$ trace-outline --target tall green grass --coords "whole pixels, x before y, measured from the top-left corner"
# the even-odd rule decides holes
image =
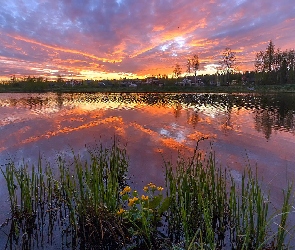
[[[11,213],[8,223],[11,227],[6,245],[12,249],[42,249],[45,245],[54,243],[53,236],[60,233],[65,249],[288,249],[287,239],[293,231],[287,228],[288,216],[292,208],[291,203],[292,185],[288,185],[283,193],[284,198],[282,207],[271,215],[269,206],[270,194],[265,194],[260,185],[257,173],[247,165],[240,180],[236,181],[228,169],[216,166],[214,151],[203,155],[197,149],[191,158],[179,157],[175,165],[165,161],[166,171],[165,175],[166,189],[151,183],[143,188],[143,194],[127,185],[128,157],[125,148],[120,147],[115,139],[111,148],[105,148],[101,145],[90,151],[87,160],[74,153],[72,161],[66,161],[63,157],[59,157],[54,167],[40,158],[36,167],[25,164],[17,166],[12,162],[1,170],[7,184]]]
[[[125,182],[128,163],[128,158],[126,154],[126,150],[119,147],[115,141],[111,148],[104,148],[101,146],[94,150],[89,152],[89,160],[85,161],[81,160],[80,156],[73,154],[73,162],[70,163],[59,157],[55,169],[48,165],[43,166],[41,157],[37,167],[34,166],[30,167],[27,164],[17,167],[12,163],[7,164],[6,168],[1,170],[6,181],[8,190],[11,210],[11,239],[15,239],[20,245],[29,244],[27,249],[34,249],[32,243],[25,241],[23,235],[29,235],[28,239],[31,241],[36,236],[31,233],[43,232],[37,236],[40,238],[48,236],[48,239],[52,241],[52,236],[57,227],[60,227],[62,232],[70,236],[70,241],[72,245],[104,245],[121,244],[125,239],[124,233],[120,219],[116,214],[120,204],[119,193]],[[43,225],[47,225],[46,230]]]
[[[226,202],[226,180],[221,169],[216,169],[215,162],[211,156],[205,164],[201,160],[201,154],[199,154],[190,161],[180,158],[174,171],[174,166],[167,164],[166,169],[167,196],[170,197],[170,205],[167,216],[168,220],[169,236],[173,242],[183,245],[186,249],[190,245],[193,239],[201,246],[205,245],[211,249],[215,249],[219,239],[223,239],[227,223],[226,218],[228,214],[228,205]],[[215,242],[215,235],[217,238],[217,242]]]
[[[288,216],[291,211],[291,199],[292,186],[289,184],[284,192],[284,201],[281,209],[273,215],[269,214],[269,196],[264,194],[260,186],[257,175],[248,165],[243,172],[240,186],[226,169],[216,166],[214,153],[210,152],[207,158],[204,160],[202,154],[197,153],[190,160],[179,158],[175,168],[168,161],[166,164],[166,173],[167,195],[170,199],[170,205],[167,212],[168,228],[168,234],[174,245],[186,249],[287,249],[285,238],[288,232],[286,229],[286,221]],[[273,231],[273,219],[279,215],[281,219],[276,231]]]
[[[124,233],[120,225],[119,218],[115,215],[119,208],[119,193],[123,186],[128,165],[128,159],[126,155],[126,151],[121,149],[114,143],[111,149],[105,149],[101,146],[96,152],[90,152],[90,162],[84,162],[80,160],[79,156],[75,156],[74,161],[74,171],[73,173],[61,163],[60,170],[61,174],[60,178],[62,191],[67,200],[66,204],[69,209],[71,216],[71,225],[78,225],[78,236],[86,242],[96,244],[99,240],[104,244],[110,244],[113,237],[116,238],[116,242],[123,238]]]

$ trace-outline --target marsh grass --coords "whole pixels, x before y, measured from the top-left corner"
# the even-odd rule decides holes
[[[174,245],[183,249],[287,249],[286,240],[286,236],[288,232],[286,229],[286,221],[288,216],[291,211],[291,199],[292,186],[288,185],[287,189],[283,191],[284,199],[282,208],[272,215],[269,214],[269,195],[265,195],[261,189],[257,175],[249,166],[244,169],[240,186],[227,170],[216,166],[214,152],[209,152],[208,156],[205,160],[199,152],[189,160],[179,157],[176,167],[166,162],[166,173],[167,195],[170,199],[170,205],[167,212],[168,228],[168,234],[170,239]],[[276,231],[272,230],[274,225],[273,220],[278,216],[281,218]]]
[[[101,145],[90,151],[87,160],[74,153],[72,161],[67,161],[62,157],[58,157],[56,166],[52,167],[39,159],[37,166],[28,166],[27,164],[17,167],[12,163],[7,164],[5,169],[1,169],[7,184],[11,213],[7,224],[11,227],[7,242],[7,249],[44,249],[45,244],[54,244],[54,235],[60,234],[60,243],[66,249],[233,249],[288,249],[286,240],[291,231],[287,227],[288,216],[292,209],[291,202],[292,185],[288,185],[283,193],[284,197],[282,207],[273,214],[269,214],[270,196],[262,192],[256,172],[247,165],[238,183],[227,169],[216,166],[214,151],[204,155],[196,148],[194,155],[190,158],[179,157],[175,165],[165,161],[166,172],[165,176],[166,184],[164,189],[151,182],[143,187],[142,194],[128,186],[126,179],[128,170],[128,158],[125,148],[120,147],[115,139],[111,148],[105,148]]]
[[[190,161],[180,158],[177,163],[176,169],[167,163],[166,168],[167,197],[170,197],[170,204],[167,215],[169,232],[169,236],[173,242],[178,244],[182,242],[184,247],[188,248],[192,241],[207,243],[210,249],[216,249],[215,237],[217,237],[217,241],[224,238],[225,229],[228,223],[226,219],[229,212],[228,205],[226,202],[226,180],[221,169],[216,169],[212,156],[205,164],[201,160],[201,154],[199,154]]]
[[[86,245],[99,246],[117,246],[121,244],[125,241],[125,236],[120,219],[116,214],[119,206],[119,193],[125,181],[128,163],[128,160],[125,149],[121,149],[114,140],[113,146],[108,149],[101,147],[89,152],[89,162],[81,160],[80,155],[73,155],[73,162],[70,164],[59,157],[57,163],[57,170],[48,165],[42,168],[42,162],[40,157],[37,169],[35,166],[29,167],[25,164],[17,168],[12,162],[6,166],[5,170],[1,169],[7,184],[8,191],[11,210],[11,216],[10,220],[11,227],[9,241],[14,241],[14,244],[27,245],[29,250],[37,247],[33,243],[37,234],[41,244],[45,242],[43,238],[47,236],[46,241],[52,241],[52,236],[56,230],[62,231],[67,239],[73,247]],[[59,172],[59,174],[53,174],[54,172]]]

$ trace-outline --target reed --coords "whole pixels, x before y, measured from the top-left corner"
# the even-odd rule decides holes
[[[289,184],[288,189],[283,191],[284,199],[283,204],[280,215],[281,219],[280,218],[280,223],[278,224],[277,237],[277,245],[278,249],[282,249],[284,245],[285,239],[288,233],[289,234],[290,234],[286,227],[286,225],[287,219],[292,207],[290,203],[290,198],[292,190],[292,185]]]
[[[284,249],[286,246],[286,236],[288,232],[286,228],[286,221],[288,216],[291,211],[290,198],[292,187],[289,185],[285,195],[284,202],[281,210],[274,215],[269,215],[269,196],[264,194],[259,184],[257,173],[253,173],[250,167],[246,167],[242,177],[241,185],[238,186],[234,179],[228,171],[220,167],[216,167],[214,152],[210,152],[207,158],[203,159],[202,155],[196,151],[196,154],[190,160],[179,158],[176,167],[166,162],[166,178],[167,196],[171,198],[167,213],[168,227],[168,234],[170,239],[176,246],[180,246],[186,249],[225,249],[229,248],[234,249]],[[275,216],[280,216],[281,220],[275,233],[272,231],[273,225],[272,221]]]
[[[198,155],[189,161],[182,158],[179,159],[175,171],[173,166],[166,164],[166,176],[167,196],[169,196],[171,201],[167,216],[169,228],[169,235],[172,241],[177,242],[183,241],[185,248],[189,246],[193,238],[197,241],[203,241],[208,242],[210,248],[215,248],[215,232],[222,234],[225,227],[224,215],[227,213],[226,204],[226,183],[224,178],[222,178],[222,170],[216,171],[213,159],[211,154],[205,166],[201,159],[201,155],[199,152]],[[194,234],[198,231],[200,232],[198,235]]]
[[[82,161],[79,155],[73,155],[73,164],[70,163],[59,157],[57,163],[57,168],[53,169],[49,164],[42,167],[42,161],[40,157],[37,168],[34,165],[30,167],[26,164],[17,167],[12,163],[7,164],[6,169],[0,169],[6,181],[8,190],[11,210],[11,237],[17,239],[18,244],[25,244],[22,235],[28,235],[30,240],[36,237],[28,232],[42,232],[39,238],[43,238],[43,233],[47,233],[48,239],[52,240],[52,236],[57,226],[62,226],[62,231],[71,233],[72,244],[89,244],[96,245],[121,244],[125,239],[120,220],[116,213],[119,207],[119,193],[125,181],[128,164],[128,159],[125,149],[121,149],[114,139],[114,143],[110,149],[101,147],[89,152],[90,162]],[[53,173],[58,169],[59,174]],[[44,225],[48,226],[45,230]]]
[[[114,143],[110,149],[103,148],[102,145],[94,150],[89,152],[89,156],[90,160],[84,162],[79,155],[74,155],[73,168],[68,167],[65,162],[60,158],[58,162],[60,174],[56,193],[59,195],[65,209],[65,214],[69,214],[69,223],[72,227],[72,233],[75,239],[80,239],[80,244],[100,245],[103,244],[107,245],[124,241],[124,232],[121,227],[120,218],[117,217],[116,213],[119,207],[119,192],[125,181],[128,164],[128,159],[125,149],[119,148],[115,140]]]
[[[194,155],[190,158],[179,157],[175,165],[165,161],[165,188],[157,186],[152,182],[144,186],[141,194],[127,185],[128,157],[125,148],[120,147],[115,139],[111,148],[105,148],[101,145],[93,150],[89,150],[87,160],[83,160],[81,156],[73,153],[72,161],[66,161],[62,156],[58,157],[56,166],[51,167],[49,163],[44,164],[40,156],[37,166],[24,164],[18,167],[12,162],[8,164],[1,171],[7,183],[11,213],[10,223],[11,227],[8,244],[19,246],[25,249],[43,249],[46,242],[53,243],[54,234],[62,231],[62,237],[68,249],[191,249],[285,249],[289,247],[287,240],[292,232],[288,227],[288,217],[292,208],[291,204],[292,184],[283,192],[284,198],[282,207],[273,214],[269,214],[269,206],[270,194],[265,194],[260,185],[257,173],[247,165],[238,183],[227,169],[216,166],[215,155],[213,151],[203,154],[196,148]]]

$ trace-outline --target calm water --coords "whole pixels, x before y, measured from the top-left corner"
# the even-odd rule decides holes
[[[133,185],[138,188],[151,181],[159,185],[163,183],[163,157],[168,160],[173,160],[177,157],[178,151],[190,155],[195,147],[197,140],[203,137],[209,138],[199,143],[200,150],[207,150],[212,147],[216,153],[217,163],[230,168],[237,181],[246,165],[257,166],[259,176],[263,177],[264,188],[271,190],[274,207],[280,202],[282,197],[281,190],[287,186],[287,181],[295,181],[295,94],[270,95],[224,94],[66,94],[45,93],[47,94],[0,94],[0,165],[3,166],[11,159],[16,162],[24,161],[34,163],[40,154],[54,165],[57,155],[71,155],[71,149],[83,155],[90,148],[101,142],[110,146],[114,135],[126,146],[130,160],[130,175],[134,181]],[[6,186],[1,174],[0,179],[0,225],[8,215]],[[0,250],[3,245],[4,232],[0,230]]]

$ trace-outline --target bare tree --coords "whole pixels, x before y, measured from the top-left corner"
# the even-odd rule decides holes
[[[197,82],[196,77],[197,79],[197,72],[199,69],[199,59],[198,55],[194,55],[194,57],[192,59],[192,65],[195,77],[195,83]]]
[[[174,69],[173,72],[177,79],[178,79],[179,75],[181,75],[182,71],[182,70],[179,64],[176,64]]]
[[[190,76],[191,70],[192,67],[191,66],[191,59],[187,59],[187,72]]]
[[[229,75],[235,71],[236,55],[236,53],[231,50],[231,49],[227,47],[223,52],[222,58],[221,65],[223,71],[226,76],[226,81],[230,80],[229,79]]]
[[[263,72],[264,70],[264,53],[265,52],[261,51],[256,54],[255,65],[255,71],[258,72]]]
[[[194,72],[195,80],[195,84],[197,81],[197,72],[199,69],[199,59],[198,55],[195,54],[193,57],[194,58],[188,59],[187,64],[187,72],[190,74],[192,70]]]

